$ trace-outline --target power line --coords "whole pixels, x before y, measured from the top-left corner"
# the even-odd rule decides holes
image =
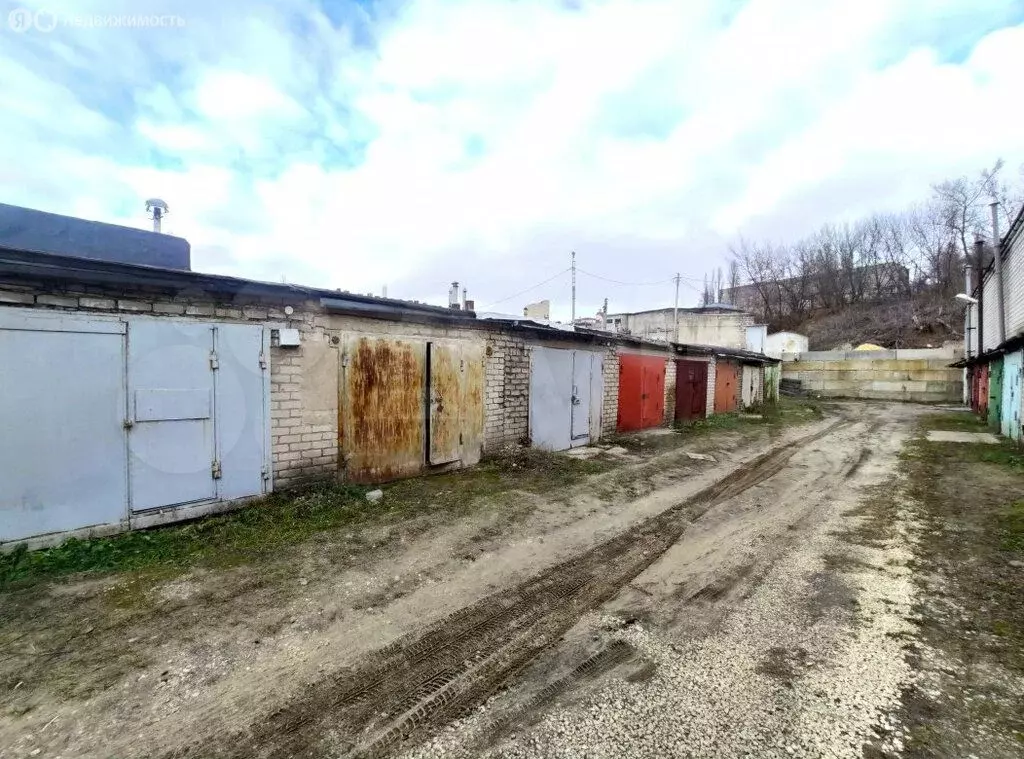
[[[602,276],[577,268],[577,272],[599,280],[625,286],[650,286],[661,285],[674,282],[676,280],[676,276],[656,281],[646,282],[625,282]],[[702,281],[698,279],[681,275],[676,275],[682,280],[690,280],[696,282]]]
[[[675,277],[652,282],[625,282],[605,277],[577,268],[577,272],[593,278],[618,285],[629,286],[647,286],[660,285],[673,281]]]
[[[491,303],[484,307],[484,309],[490,308],[525,294],[546,284],[569,272],[570,268],[567,268],[547,279],[512,295],[506,297]]]

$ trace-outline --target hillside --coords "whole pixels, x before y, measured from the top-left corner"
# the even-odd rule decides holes
[[[769,333],[785,328],[808,336],[811,350],[831,350],[847,344],[854,346],[866,342],[874,343],[889,348],[912,348],[937,347],[948,341],[963,341],[964,307],[951,299],[928,294],[906,299],[856,304],[836,312],[820,312],[800,322],[782,320],[769,324]]]

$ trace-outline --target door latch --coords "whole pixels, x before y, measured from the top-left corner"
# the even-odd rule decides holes
[[[211,466],[211,474],[213,479],[220,479],[222,476],[222,468],[221,463],[218,459],[213,459]]]

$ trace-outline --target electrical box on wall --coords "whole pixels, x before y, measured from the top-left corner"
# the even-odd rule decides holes
[[[298,329],[287,328],[279,329],[279,347],[298,347],[300,344],[300,333]]]

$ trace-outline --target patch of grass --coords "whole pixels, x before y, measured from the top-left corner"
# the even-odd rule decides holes
[[[985,424],[968,414],[926,415],[921,422],[922,436],[909,441],[901,455],[901,475],[865,502],[870,511],[863,527],[872,529],[874,539],[886,537],[903,520],[893,503],[904,502],[919,526],[911,565],[922,601],[917,607],[918,637],[964,674],[953,680],[908,649],[908,660],[913,667],[928,669],[945,692],[941,698],[905,690],[900,718],[911,733],[903,755],[909,758],[979,756],[987,749],[1020,740],[1019,704],[1013,691],[1003,685],[1024,674],[1024,619],[1019,601],[1024,590],[1024,574],[1006,564],[1024,552],[1024,455],[1011,441],[995,445],[927,442],[922,435],[928,429],[982,430]]]
[[[385,496],[382,502],[398,503],[413,509],[427,508],[458,512],[467,510],[480,498],[496,496],[514,490],[540,494],[574,486],[587,477],[613,469],[618,463],[606,457],[583,459],[535,449],[515,446],[507,448],[497,455],[489,457],[473,468],[442,475],[406,479],[384,486]]]
[[[277,493],[239,510],[182,524],[125,533],[111,537],[69,540],[48,550],[28,551],[22,546],[0,557],[0,588],[74,574],[143,571],[166,578],[193,568],[227,568],[259,560],[322,533],[358,523],[393,521],[425,512],[458,512],[470,508],[477,499],[514,489],[540,493],[567,487],[613,466],[607,459],[582,460],[531,449],[519,449],[486,461],[474,468],[435,476],[408,479],[384,487],[385,497],[374,504],[364,498],[367,488],[325,483],[298,493]]]
[[[1024,554],[1024,501],[1017,501],[1003,509],[997,516],[997,522],[1000,539],[1000,548],[1004,551]]]
[[[927,430],[941,430],[975,432],[988,431],[987,422],[968,411],[926,415],[921,422],[921,426]]]
[[[23,581],[45,579],[67,574],[162,569],[182,570],[194,566],[221,567],[237,565],[286,545],[294,544],[318,532],[366,518],[377,505],[368,503],[363,496],[363,489],[336,485],[317,486],[299,494],[275,494],[234,512],[204,518],[183,524],[125,533],[110,537],[86,539],[72,538],[53,548],[28,552],[23,545],[0,557],[0,587]]]

